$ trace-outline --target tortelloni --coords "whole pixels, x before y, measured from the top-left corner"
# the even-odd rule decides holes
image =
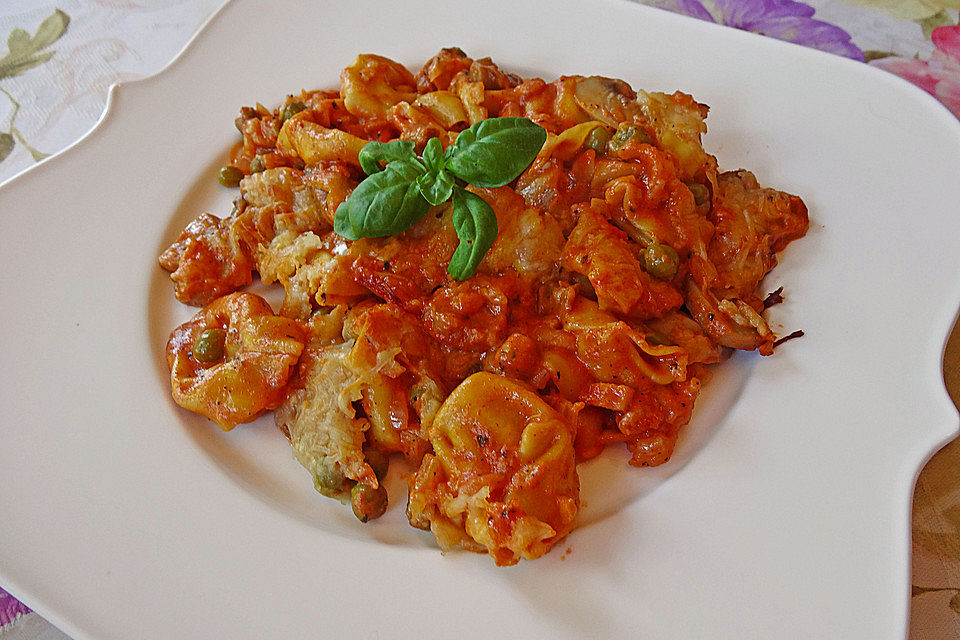
[[[241,136],[221,174],[221,185],[237,189],[232,209],[222,218],[203,212],[159,256],[180,302],[205,309],[171,334],[167,352],[174,400],[228,430],[269,410],[319,494],[350,503],[360,522],[376,519],[388,508],[385,478],[392,458],[414,472],[408,479],[410,524],[431,530],[441,546],[488,553],[499,566],[540,557],[572,530],[581,505],[577,465],[612,447],[627,450],[629,466],[640,468],[667,463],[713,365],[740,349],[770,355],[779,341],[763,315],[781,296],[765,296],[761,284],[787,245],[807,232],[807,210],[800,198],[761,185],[748,170],[722,172],[700,143],[708,109],[686,94],[636,91],[624,81],[596,76],[523,79],[491,62],[452,48],[441,50],[416,73],[385,57],[362,53],[343,71],[339,89],[291,93],[272,109],[259,104],[241,109],[235,124]],[[535,159],[511,182],[456,183],[487,204],[496,219],[497,236],[469,279],[456,280],[447,269],[470,222],[449,201],[430,207],[407,229],[393,235],[349,240],[335,232],[338,211],[372,170],[365,147],[400,153],[411,172],[429,159],[432,172],[469,127],[488,118],[527,118],[548,133]],[[238,290],[249,285],[275,288],[283,298],[276,314],[262,298]],[[398,192],[386,187],[352,202],[395,201]],[[423,174],[403,197],[425,205]],[[499,163],[504,145],[491,138],[483,153]]]
[[[171,373],[173,397],[178,404],[207,417],[226,430],[254,419],[265,410],[276,408],[285,397],[285,387],[303,349],[306,333],[298,322],[274,315],[272,310],[263,298],[249,293],[235,293],[218,299],[207,306],[191,320],[173,331],[167,346],[167,358]]]
[[[498,565],[514,565],[522,558],[530,560],[540,557],[572,530],[579,505],[579,479],[576,471],[572,428],[569,422],[532,390],[515,380],[481,371],[469,377],[454,390],[441,406],[429,434],[435,455],[426,455],[417,473],[411,476],[408,518],[415,527],[431,529],[442,549],[457,547],[488,552]]]

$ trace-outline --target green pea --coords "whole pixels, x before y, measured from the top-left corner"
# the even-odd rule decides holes
[[[662,280],[669,280],[675,276],[679,267],[679,257],[676,251],[668,245],[662,244],[651,244],[643,251],[643,266],[646,271],[655,277]]]
[[[325,463],[321,462],[316,465],[313,472],[313,481],[315,489],[320,493],[328,497],[339,497],[346,488],[347,479],[343,473],[336,464],[331,462]]]
[[[306,109],[306,105],[302,102],[296,101],[284,105],[280,112],[280,117],[281,121],[285,121],[291,118],[296,114]]]
[[[262,156],[256,155],[250,163],[250,173],[258,173],[264,171],[266,168]]]
[[[237,167],[233,165],[226,165],[220,169],[218,176],[219,183],[226,187],[237,187],[244,176],[243,172]]]
[[[641,127],[630,124],[622,125],[614,136],[609,140],[609,149],[616,151],[620,149],[632,140],[652,145],[653,141],[649,134]]]
[[[351,504],[354,514],[360,521],[365,523],[372,519],[376,519],[384,514],[386,510],[388,500],[387,493],[383,485],[379,485],[377,489],[373,489],[366,485],[357,483],[351,490]]]
[[[225,330],[218,328],[210,328],[203,331],[195,341],[192,350],[193,357],[198,361],[207,364],[217,362],[223,358],[226,335]]]
[[[710,197],[710,192],[706,185],[698,183],[687,183],[687,186],[693,195],[696,205],[700,206],[709,201]]]
[[[589,133],[585,141],[585,145],[596,152],[597,154],[601,154],[605,152],[612,135],[610,131],[604,127],[600,127],[598,126]]]

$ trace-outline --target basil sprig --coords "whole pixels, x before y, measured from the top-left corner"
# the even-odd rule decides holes
[[[428,139],[422,158],[416,156],[413,141],[397,140],[388,143],[370,142],[360,150],[359,159],[361,167],[368,175],[336,210],[333,231],[348,239],[382,237],[401,233],[422,219],[431,205],[438,206],[453,197],[453,225],[460,241],[448,267],[448,273],[456,279],[463,280],[472,276],[497,236],[496,214],[483,198],[466,190],[464,184],[485,187],[501,187],[515,179],[530,165],[546,141],[547,131],[526,118],[507,117],[483,120],[459,134],[454,144],[444,152],[439,138]]]

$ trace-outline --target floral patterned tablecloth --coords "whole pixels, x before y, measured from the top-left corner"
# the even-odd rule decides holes
[[[0,48],[0,183],[81,138],[101,116],[110,84],[152,74],[167,64],[223,0],[4,0],[0,5],[0,36],[6,37],[6,52]],[[646,4],[856,59],[898,75],[929,92],[960,118],[960,0],[641,0]],[[921,472],[915,492],[913,514],[913,592],[910,627],[910,640],[942,640],[960,638],[960,438],[936,454]],[[0,640],[69,640],[69,639],[0,588]],[[944,360],[945,381],[954,401],[960,404],[960,329],[955,329]]]

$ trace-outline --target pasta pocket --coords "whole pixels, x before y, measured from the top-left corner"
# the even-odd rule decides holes
[[[264,299],[250,293],[235,293],[218,299],[207,306],[192,319],[173,331],[167,345],[167,360],[170,368],[173,397],[177,403],[212,420],[225,430],[254,419],[265,410],[276,408],[284,398],[286,384],[304,346],[305,333],[301,324],[293,320],[275,315]]]
[[[437,415],[429,435],[435,454],[426,456],[418,472],[411,478],[408,517],[414,526],[431,529],[443,549],[457,547],[488,552],[499,566],[540,557],[571,531],[579,506],[579,479],[576,472],[572,433],[569,423],[534,392],[515,380],[482,371],[469,377],[449,395]]]

